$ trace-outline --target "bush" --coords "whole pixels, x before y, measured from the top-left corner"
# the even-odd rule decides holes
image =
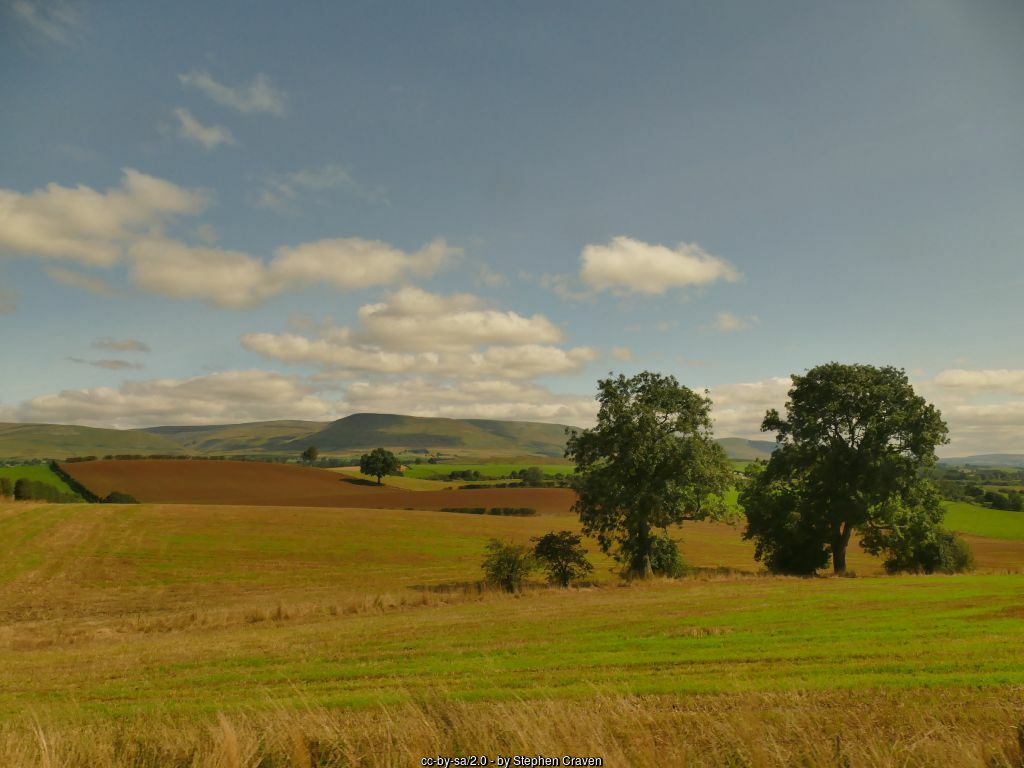
[[[906,572],[931,574],[936,573],[960,573],[974,569],[974,558],[969,546],[965,540],[955,533],[938,527],[932,534],[922,539],[915,540],[899,538],[891,540],[888,550],[889,556],[883,564],[888,573]]]
[[[508,592],[519,592],[529,574],[539,566],[530,547],[492,539],[486,547],[488,553],[485,557],[482,566],[487,582]]]
[[[135,504],[139,503],[136,498],[129,494],[114,490],[105,497],[102,500],[103,503],[126,504]]]
[[[537,511],[533,508],[515,508],[493,507],[489,509],[481,507],[444,507],[441,511],[466,514],[505,516],[535,516]]]
[[[13,498],[14,494],[14,486],[10,478],[4,477],[0,479],[0,497]]]
[[[671,578],[678,578],[685,574],[687,567],[678,549],[677,543],[666,534],[653,536],[650,546],[650,560],[651,572],[655,575],[659,575]],[[619,558],[628,565],[621,575],[626,578],[637,575],[630,566],[634,561],[631,549],[628,545],[624,545]]]
[[[71,503],[79,501],[76,496],[62,492],[56,487],[44,482],[31,480],[27,478],[19,478],[14,485],[14,499],[19,500],[33,500],[60,503]]]

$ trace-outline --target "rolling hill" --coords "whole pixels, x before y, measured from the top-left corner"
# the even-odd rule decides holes
[[[158,434],[127,430],[108,429],[67,425],[41,424],[0,423],[0,458],[36,459],[55,458],[83,455],[129,454],[179,454],[185,452],[180,443]]]
[[[988,467],[995,467],[1024,468],[1024,454],[982,454],[963,457],[940,458],[940,463],[947,465],[958,465]]]
[[[562,459],[565,443],[565,425],[538,422],[415,417],[391,414],[357,413],[332,422],[286,420],[199,426],[163,426],[126,430],[50,424],[0,424],[0,459],[62,458],[85,455],[152,454],[211,456],[299,455],[309,445],[315,445],[322,455],[349,455],[380,446],[398,452],[434,452],[463,457],[515,457],[516,461],[528,461],[532,458]],[[767,458],[775,446],[774,442],[731,438],[719,439],[731,459],[744,460]]]

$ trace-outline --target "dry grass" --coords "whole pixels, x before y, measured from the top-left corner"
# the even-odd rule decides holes
[[[1020,730],[1024,701],[1020,688],[995,691],[919,692],[806,693],[676,698],[612,696],[598,692],[586,701],[453,702],[442,697],[423,697],[410,703],[351,711],[313,707],[296,707],[215,715],[194,720],[166,717],[104,721],[53,721],[31,716],[0,726],[0,749],[7,765],[58,767],[184,766],[223,768],[290,766],[418,766],[426,756],[486,755],[492,762],[499,756],[600,756],[606,766],[649,768],[672,766],[747,768],[1015,768],[1024,762]]]

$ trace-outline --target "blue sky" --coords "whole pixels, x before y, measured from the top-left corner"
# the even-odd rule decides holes
[[[286,418],[331,419],[359,410],[587,423],[594,411],[594,382],[606,372],[653,369],[712,391],[720,435],[755,436],[765,408],[782,404],[789,375],[828,360],[899,365],[948,418],[954,443],[944,452],[1024,451],[1024,322],[1024,5],[1014,0],[836,3],[541,3],[102,3],[17,0],[0,5],[0,66],[5,119],[0,124],[0,341],[8,359],[0,390],[0,419],[131,426]]]

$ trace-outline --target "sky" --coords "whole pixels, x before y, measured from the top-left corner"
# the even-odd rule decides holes
[[[756,438],[766,408],[783,406],[791,376],[828,361],[898,366],[948,420],[952,438],[940,455],[1024,451],[1024,4],[1016,0],[867,0],[863,2],[434,2],[156,2],[0,0],[0,421],[68,423],[121,428],[284,419],[330,420],[356,412],[535,420],[586,426],[594,421],[596,380],[609,374],[655,370],[712,395],[716,435]]]

